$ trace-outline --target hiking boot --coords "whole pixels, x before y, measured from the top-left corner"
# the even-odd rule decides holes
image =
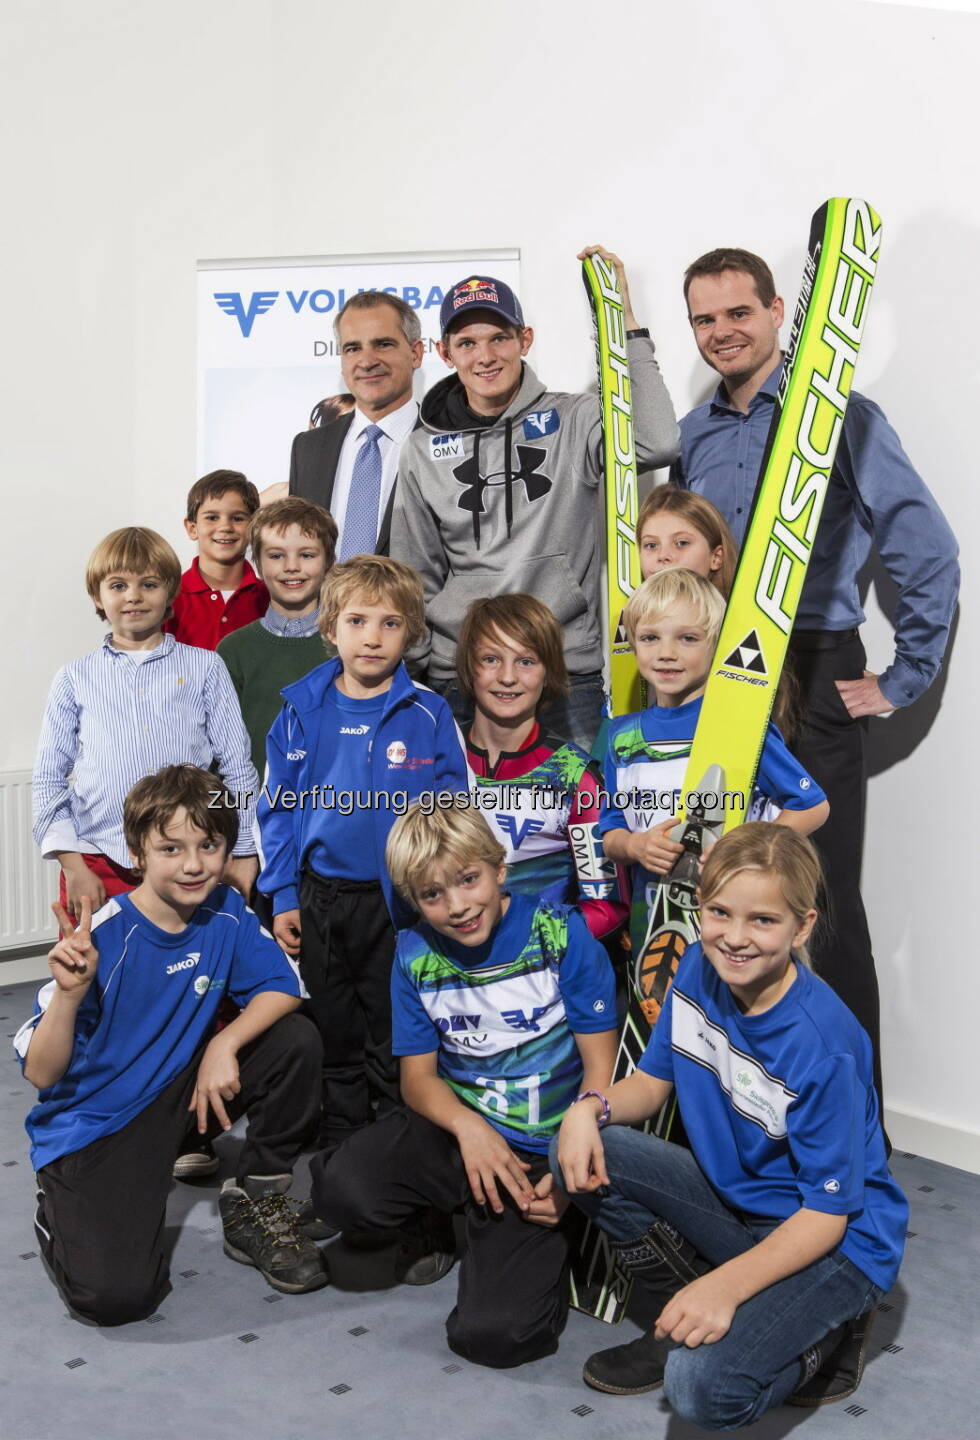
[[[185,1180],[197,1180],[215,1175],[219,1168],[219,1161],[210,1140],[194,1132],[188,1136],[182,1144],[180,1153],[174,1163],[172,1174],[174,1179]]]
[[[662,1387],[669,1348],[666,1342],[655,1340],[652,1335],[646,1334],[627,1344],[609,1348],[594,1354],[586,1360],[582,1373],[585,1383],[598,1390],[613,1394],[630,1395],[645,1393]]]
[[[810,1347],[801,1358],[803,1377],[799,1386],[786,1400],[785,1404],[801,1407],[816,1407],[846,1399],[855,1392],[861,1382],[875,1309],[869,1311],[832,1331],[816,1346]]]
[[[319,1288],[328,1283],[328,1276],[323,1258],[314,1243],[302,1235],[297,1228],[296,1209],[289,1200],[266,1183],[266,1177],[248,1177],[244,1184],[265,1191],[253,1200],[247,1190],[231,1179],[225,1180],[219,1195],[219,1206],[224,1232],[224,1252],[237,1262],[258,1268],[269,1285],[283,1293],[302,1293]],[[290,1181],[288,1177],[270,1177],[275,1181]]]

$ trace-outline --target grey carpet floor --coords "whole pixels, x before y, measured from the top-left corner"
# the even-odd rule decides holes
[[[8,1440],[159,1440],[187,1436],[231,1440],[244,1436],[373,1440],[600,1440],[684,1440],[704,1433],[676,1420],[657,1394],[624,1399],[596,1394],[581,1383],[581,1363],[594,1350],[640,1333],[628,1320],[617,1331],[573,1312],[557,1356],[509,1372],[488,1371],[457,1360],[445,1345],[443,1322],[455,1299],[455,1273],[428,1289],[391,1288],[387,1257],[334,1256],[335,1284],[308,1296],[282,1296],[267,1288],[258,1273],[224,1257],[216,1206],[217,1184],[174,1184],[168,1210],[173,1288],[156,1315],[139,1324],[104,1331],[71,1318],[39,1259],[32,1223],[34,1189],[23,1124],[32,1094],[11,1058],[0,1096],[0,1434]],[[975,1440],[980,1434],[980,1222],[980,1177],[899,1153],[892,1165],[913,1206],[902,1279],[879,1308],[864,1380],[853,1400],[813,1412],[779,1408],[752,1429],[758,1440],[774,1440],[798,1431],[809,1440]],[[31,1012],[35,985],[20,985],[0,992],[0,1042]],[[233,1134],[218,1142],[223,1174],[233,1173],[237,1140]],[[301,1193],[306,1175],[300,1166],[294,1191]]]

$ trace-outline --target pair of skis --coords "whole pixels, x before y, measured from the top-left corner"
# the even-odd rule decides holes
[[[876,271],[882,228],[878,214],[862,199],[829,199],[813,216],[803,280],[749,521],[686,768],[678,824],[670,834],[684,845],[684,852],[659,887],[639,954],[631,955],[627,1009],[613,1079],[625,1079],[637,1065],[683,953],[700,935],[697,895],[698,860],[708,844],[748,816],[755,776],[839,441]],[[612,712],[620,715],[638,707],[627,669],[635,671],[621,627],[621,613],[637,575],[624,561],[621,547],[628,532],[632,544],[636,520],[636,474],[630,420],[623,405],[629,394],[620,369],[619,336],[626,351],[621,301],[614,268],[595,255],[582,264],[593,309],[604,424],[607,586],[609,608]],[[613,1258],[604,1237],[590,1225],[574,1260],[573,1305],[606,1321],[617,1322],[625,1315],[631,1282]]]

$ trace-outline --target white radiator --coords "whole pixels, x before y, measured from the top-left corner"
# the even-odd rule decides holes
[[[55,938],[56,928],[49,904],[57,895],[58,866],[42,860],[31,835],[31,772],[18,772],[0,772],[0,952],[27,946],[49,947]]]

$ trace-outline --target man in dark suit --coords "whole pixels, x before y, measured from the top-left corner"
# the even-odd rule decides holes
[[[416,313],[398,297],[373,290],[351,296],[338,315],[333,328],[340,347],[342,378],[356,402],[353,411],[322,427],[297,434],[292,445],[288,493],[316,502],[331,511],[339,528],[338,559],[369,551],[387,554],[400,447],[417,423],[418,407],[412,395],[413,376],[422,361],[421,327]]]

